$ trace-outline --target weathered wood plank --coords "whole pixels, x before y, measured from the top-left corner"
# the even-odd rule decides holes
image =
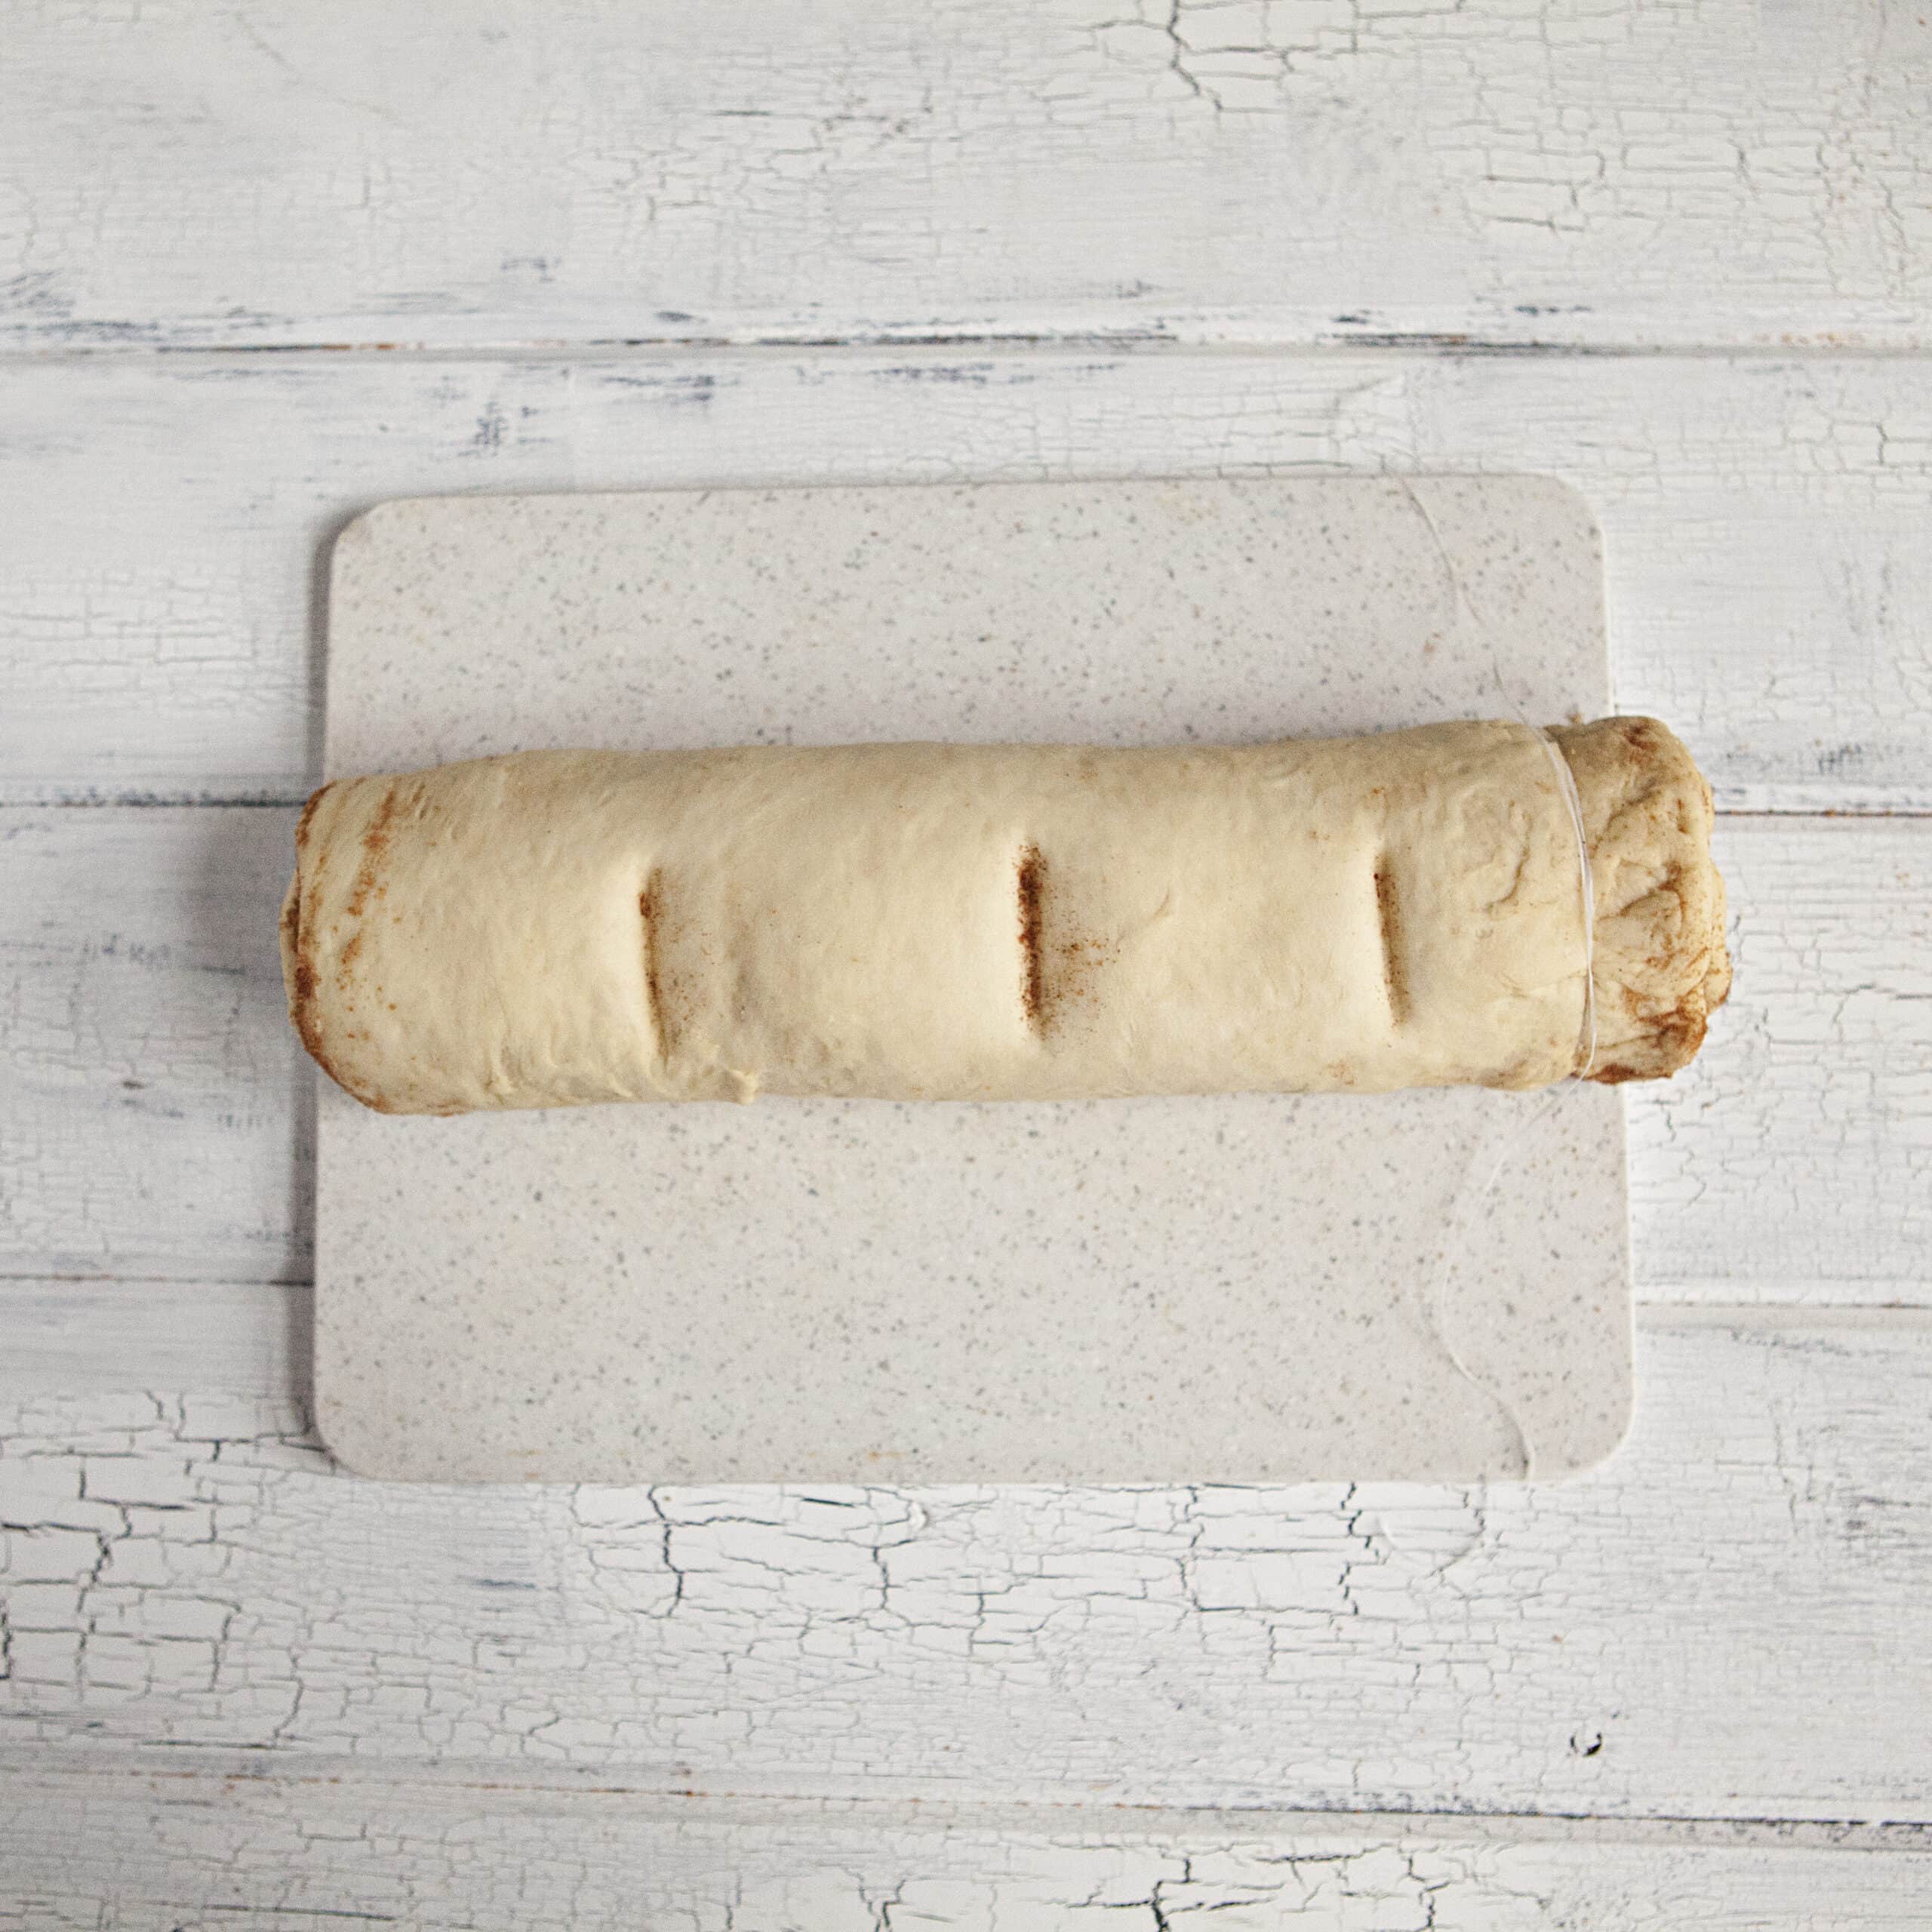
[[[1932,475],[1932,363],[1894,358],[1820,361],[1460,359],[1401,356],[1018,356],[974,361],[871,355],[441,363],[389,358],[222,358],[15,365],[0,392],[0,798],[300,797],[313,777],[318,728],[317,615],[325,544],[350,513],[386,495],[457,491],[1260,470],[1285,466],[1554,471],[1571,479],[1595,505],[1606,534],[1615,675],[1620,702],[1666,715],[1693,743],[1730,808],[1932,808],[1932,559],[1923,510]]]
[[[309,1284],[156,1278],[113,1279],[0,1275],[0,1403],[46,1393],[195,1389],[275,1396],[306,1404],[309,1392],[312,1294]]]
[[[1716,850],[1727,880],[1737,979],[1704,1053],[1669,1084],[1628,1089],[1633,1223],[1639,1292],[1663,1300],[1932,1302],[1932,820],[1762,818],[1720,821]]]
[[[1921,1927],[1932,1888],[1932,1851],[1919,1830],[1602,1825],[1524,1819],[1323,1818],[876,1804],[860,1806],[654,1799],[626,1791],[521,1782],[469,1767],[451,1774],[337,1759],[299,1773],[234,1764],[230,1774],[136,1764],[119,1754],[73,1752],[0,1767],[0,1840],[17,1923],[43,1932],[114,1926],[304,1927],[337,1918],[475,1932],[568,1924],[576,1932],[674,1925],[700,1932],[868,1932],[915,1924],[974,1932],[1158,1932],[1198,1912],[1235,1932],[1289,1924],[1413,1932],[1630,1932],[1666,1925],[1743,1932],[1773,1925],[1857,1932]]]
[[[313,1101],[306,1062],[286,1023],[275,921],[292,850],[292,814],[241,808],[0,811],[0,1275],[208,1275],[261,1281],[306,1275],[309,1267]]]
[[[1487,0],[1384,6],[1275,0],[974,0],[645,12],[592,0],[544,6],[359,8],[352,17],[285,0],[229,7],[53,5],[13,8],[0,88],[0,280],[11,340],[30,345],[540,341],[1004,333],[1324,341],[1398,333],[1520,342],[1924,343],[1932,278],[1932,140],[1923,112],[1932,47],[1921,11],[1890,0],[1764,13],[1747,0],[1660,9],[1622,0],[1584,11]]]
[[[273,921],[292,847],[291,809],[38,808],[0,812],[0,902],[16,909],[0,949],[0,1275],[149,1275],[238,1281],[303,1278],[309,1265],[309,1076],[284,1017]],[[1630,1089],[1635,1254],[1640,1292],[1655,1300],[1932,1301],[1932,1088],[1924,1070],[1932,1057],[1932,821],[1774,818],[1723,820],[1718,846],[1733,903],[1737,987],[1694,1066],[1671,1083]]]
[[[361,1482],[334,1473],[287,1404],[210,1394],[42,1397],[13,1407],[0,1459],[9,1658],[0,1708],[11,1759],[32,1743],[229,1750],[288,1772],[312,1753],[596,1770],[641,1790],[780,1796],[1918,1821],[1932,1818],[1921,1716],[1932,1687],[1924,1604],[1932,1571],[1932,1327],[1899,1316],[1645,1328],[1639,1422],[1629,1446],[1602,1471],[1573,1482],[1494,1489],[1395,1485],[1261,1491],[446,1489]]]

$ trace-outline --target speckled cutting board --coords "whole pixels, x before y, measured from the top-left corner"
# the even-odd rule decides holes
[[[1572,1085],[1532,1097],[1469,1091],[1017,1106],[761,1100],[431,1119],[377,1117],[321,1081],[315,1379],[319,1425],[351,1469],[392,1478],[466,1481],[1251,1482],[1557,1475],[1599,1460],[1623,1435],[1630,1405],[1630,1322],[1623,1124],[1614,1091]],[[1357,732],[1458,715],[1595,714],[1609,708],[1599,541],[1586,506],[1546,478],[1294,478],[466,497],[389,503],[349,526],[336,543],[329,620],[328,766],[331,776],[529,748],[934,738],[1134,742]]]

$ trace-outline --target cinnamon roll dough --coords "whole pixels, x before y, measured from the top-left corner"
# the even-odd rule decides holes
[[[956,1100],[1479,1084],[1531,1088],[1581,1071],[1605,1081],[1666,1075],[1689,1060],[1729,984],[1709,792],[1683,746],[1653,720],[1615,718],[1542,736],[1515,723],[1457,723],[1353,740],[1144,749],[922,744],[658,753],[536,752],[325,786],[303,812],[281,934],[291,1016],[310,1054],[346,1091],[380,1111],[437,1113],[635,1100],[750,1099],[760,1092]],[[1556,749],[1573,775],[1595,898],[1594,952],[1586,940],[1577,819]]]

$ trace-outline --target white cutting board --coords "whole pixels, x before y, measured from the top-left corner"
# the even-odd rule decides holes
[[[971,1105],[785,1100],[399,1120],[368,1112],[321,1081],[315,1377],[319,1426],[350,1469],[395,1478],[484,1481],[1224,1482],[1555,1475],[1592,1464],[1620,1439],[1630,1411],[1630,1306],[1623,1112],[1611,1090]],[[519,748],[896,740],[1216,740],[1368,731],[1454,716],[1596,715],[1609,706],[1599,539],[1586,505],[1547,478],[1291,478],[451,498],[386,503],[337,541],[329,616],[328,773],[392,770]]]

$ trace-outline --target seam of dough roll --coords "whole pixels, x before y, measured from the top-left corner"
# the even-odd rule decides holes
[[[964,1100],[1254,1091],[1372,1091],[1457,1083],[1534,1088],[1576,1073],[1586,988],[1595,998],[1595,1080],[1660,1077],[1688,1062],[1730,983],[1709,790],[1683,745],[1654,720],[1615,718],[1552,732],[1574,778],[1594,888],[1594,949],[1583,919],[1576,820],[1542,738],[1520,724],[1460,723],[1352,740],[1148,749],[926,744],[656,753],[537,752],[325,785],[303,811],[281,933],[291,1016],[309,1054],[349,1094],[382,1112],[437,1113],[643,1099],[750,1099],[759,1092]]]

